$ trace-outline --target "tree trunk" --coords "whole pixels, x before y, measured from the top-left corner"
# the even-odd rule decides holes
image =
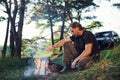
[[[78,20],[80,23],[81,19],[81,10],[78,10],[77,12],[78,16]]]
[[[4,45],[2,51],[2,57],[6,57],[7,44],[9,31],[9,19],[8,17],[7,26],[6,35]]]
[[[11,0],[9,1],[9,3],[7,2],[7,0],[4,0],[4,3],[5,3],[6,12],[8,14],[9,20],[11,24],[11,27],[10,27],[11,29],[10,29],[10,53],[11,53],[11,57],[13,57],[14,56],[14,32],[13,32],[14,31],[13,28],[15,26],[15,24],[11,15]],[[9,4],[9,5],[8,5]]]
[[[17,53],[16,49],[16,45],[17,46],[15,42],[17,39],[16,24],[15,26],[16,17],[18,9],[18,4],[17,0],[14,0],[14,3],[15,7],[14,5],[13,18],[10,13],[10,18],[11,20],[10,19],[11,23],[10,38],[10,45],[11,57],[14,58],[15,58]],[[10,10],[11,10],[11,9],[10,8]]]
[[[16,52],[16,48],[15,41],[17,33],[15,27],[15,21],[14,23],[13,18],[11,18],[11,24],[10,37],[10,47],[11,57],[14,58],[15,58]]]
[[[20,14],[20,16],[18,25],[18,29],[16,43],[17,53],[17,57],[20,58],[21,58],[21,53],[22,39],[22,31],[23,27],[24,17],[25,5],[25,1],[23,0],[21,0]]]
[[[62,24],[61,31],[60,40],[64,39],[63,38],[64,30],[65,23],[66,11],[66,5],[65,6],[64,12],[61,17],[62,19]],[[62,47],[60,47],[60,51],[62,51]],[[66,2],[65,0],[65,5],[66,3]]]
[[[51,35],[51,39],[52,45],[54,45],[54,41],[53,30],[53,26],[51,17],[50,12],[50,8],[48,2],[48,0],[47,1],[48,10],[48,14],[50,25]]]
[[[64,30],[65,22],[65,14],[66,16],[65,10],[62,17],[62,24],[61,31],[60,40],[63,39]]]
[[[10,32],[10,50],[11,56],[13,59],[15,52],[15,47],[14,42],[14,38],[12,30]]]

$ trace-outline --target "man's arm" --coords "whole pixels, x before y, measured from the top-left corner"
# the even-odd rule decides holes
[[[79,60],[85,57],[89,56],[92,51],[93,44],[91,43],[85,45],[85,50],[80,54],[82,55],[80,55],[76,58],[75,59],[73,62],[71,67],[74,68],[75,68],[76,65]]]
[[[63,46],[65,42],[69,42],[72,41],[70,38],[66,38],[61,40],[60,41],[46,49],[52,51],[53,51],[55,47],[56,48]]]

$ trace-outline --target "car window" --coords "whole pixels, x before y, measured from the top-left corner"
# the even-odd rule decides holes
[[[110,37],[111,36],[110,33],[105,33],[104,36],[106,37]]]
[[[111,37],[111,32],[100,32],[102,33],[97,33],[95,34],[96,38],[109,37]]]

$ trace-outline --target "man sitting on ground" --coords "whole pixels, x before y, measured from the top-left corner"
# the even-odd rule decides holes
[[[95,36],[89,31],[84,30],[82,26],[77,22],[72,22],[69,27],[70,27],[70,29],[72,34],[73,35],[69,37],[71,38],[65,38],[61,40],[57,43],[54,45],[50,46],[47,50],[53,51],[54,49],[59,47],[64,46],[64,48],[63,61],[65,62],[65,66],[64,66],[63,70],[60,71],[60,73],[63,73],[68,71],[72,69],[76,69],[76,68],[80,70],[85,69],[88,64],[97,60],[99,60],[99,51],[97,42]]]

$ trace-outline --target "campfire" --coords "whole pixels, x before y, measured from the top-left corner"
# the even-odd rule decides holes
[[[35,68],[34,75],[41,76],[45,77],[50,75],[51,71],[50,70],[48,67],[49,62],[49,58],[47,57],[50,57],[52,54],[52,52],[50,52],[43,50],[38,50],[40,51],[36,52],[37,53],[33,55],[35,66]]]
[[[49,61],[48,58],[35,58],[34,60],[35,64],[35,68],[36,66],[34,73],[34,75],[41,76],[45,77],[50,75],[51,71],[49,70],[48,65]]]
[[[34,76],[32,75],[37,76],[45,78],[50,76],[49,75],[53,73],[53,72],[57,72],[63,68],[64,67],[58,64],[55,64],[51,63],[52,60],[58,57],[58,55],[56,56],[52,56],[54,57],[50,58],[53,53],[54,52],[46,51],[45,47],[47,46],[44,46],[40,46],[41,44],[44,45],[43,44],[43,42],[39,42],[42,43],[40,44],[38,43],[36,43],[28,45],[26,51],[30,53],[28,54],[31,54],[32,60],[31,58],[32,61],[30,62],[33,62],[32,65],[31,65],[26,69],[24,74],[26,75],[24,76]]]

